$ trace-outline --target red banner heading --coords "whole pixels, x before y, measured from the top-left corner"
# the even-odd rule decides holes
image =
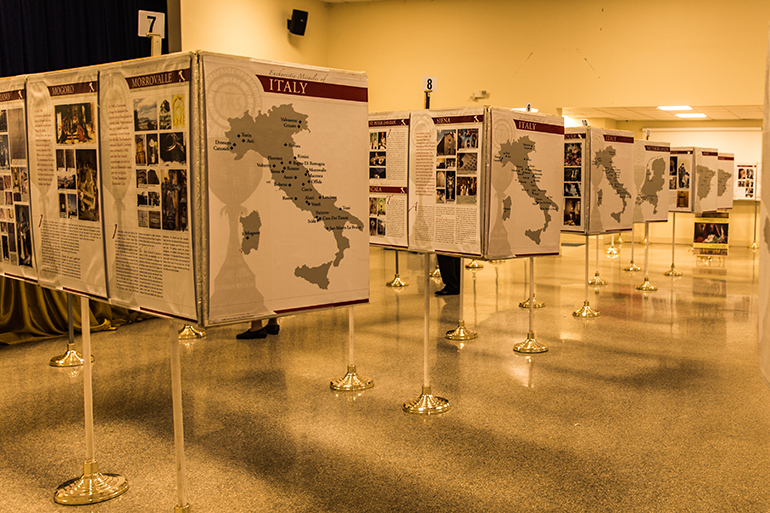
[[[375,120],[369,120],[369,127],[399,126],[409,126],[410,121],[407,117],[403,119],[397,119]]]
[[[535,131],[535,132],[559,134],[560,135],[564,134],[564,127],[559,125],[553,125],[516,119],[515,122],[517,128],[521,130]]]
[[[132,77],[127,77],[126,80],[130,89],[161,86],[171,84],[187,82],[190,80],[190,68],[171,71],[169,71]]]
[[[80,94],[86,94],[91,93],[96,94],[99,90],[99,81],[90,81],[86,82],[69,84],[52,86],[48,86],[49,93],[51,97]]]
[[[369,186],[369,193],[399,194],[407,194],[407,187],[382,186]]]
[[[673,155],[688,155],[692,154],[692,150],[671,150],[670,154],[671,153]]]
[[[713,157],[717,157],[718,156],[718,152],[704,151],[702,153],[703,156]]]
[[[432,118],[435,124],[448,124],[471,123],[482,123],[484,118],[483,114],[479,115],[467,116],[452,116],[436,117]]]
[[[260,75],[256,75],[266,93],[272,93],[332,99],[349,101],[368,102],[368,88],[361,87],[310,81]]]
[[[730,161],[734,161],[735,160],[734,156],[726,156],[720,155],[719,157],[718,155],[718,160]]]
[[[586,134],[584,133],[565,133],[564,135],[565,139],[584,139],[586,138]]]
[[[614,135],[608,134],[604,134],[604,142],[608,142],[631,143],[632,144],[635,142],[633,137]]]
[[[19,100],[24,100],[26,96],[25,90],[21,89],[22,90],[14,90],[10,91],[0,92],[0,102],[3,102]]]
[[[649,151],[662,152],[669,153],[670,151],[670,147],[663,146],[649,145],[645,145],[645,150]]]

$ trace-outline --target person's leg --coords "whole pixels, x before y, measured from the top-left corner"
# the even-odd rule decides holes
[[[263,320],[255,320],[251,322],[250,328],[246,331],[237,335],[236,338],[241,339],[259,339],[266,338],[267,334],[275,335],[279,333],[280,327],[277,322],[277,318],[269,318],[267,325],[264,325]]]
[[[443,289],[436,291],[436,295],[455,295],[459,293],[460,258],[437,254],[438,263],[440,270],[442,280],[445,285]]]

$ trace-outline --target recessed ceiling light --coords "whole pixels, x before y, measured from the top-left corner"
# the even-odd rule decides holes
[[[683,118],[707,118],[706,114],[702,113],[677,113],[676,116]]]
[[[692,107],[685,105],[679,105],[677,106],[658,106],[657,108],[661,110],[668,111],[687,111],[692,110]]]

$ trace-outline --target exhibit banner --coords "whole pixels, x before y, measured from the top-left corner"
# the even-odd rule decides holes
[[[489,186],[486,201],[488,206],[485,257],[491,259],[547,255],[558,255],[560,250],[561,210],[565,196],[580,195],[576,184],[563,182],[564,129],[562,117],[536,114],[493,107],[489,111],[491,125],[490,136],[491,141]]]
[[[692,197],[692,182],[691,178],[694,171],[694,148],[672,147],[670,155],[669,178],[669,210],[675,212],[693,212]]]
[[[564,192],[563,223],[561,231],[568,232],[586,233],[587,217],[584,212],[584,208],[588,205],[587,200],[587,174],[588,164],[587,160],[588,142],[587,137],[588,129],[583,127],[571,127],[565,129],[563,158],[564,186]]]
[[[203,296],[205,323],[220,324],[267,317],[305,310],[367,302],[369,281],[368,178],[362,171],[369,161],[367,81],[366,74],[227,56],[201,52],[200,56],[204,96],[204,161],[202,210],[205,214],[207,294]]]
[[[734,185],[734,200],[747,200],[756,201],[760,199],[759,192],[759,187],[761,183],[759,175],[759,169],[757,164],[737,164],[737,176]]]
[[[634,180],[634,140],[633,133],[629,131],[588,128],[588,137],[590,142],[589,201],[588,234],[599,234],[630,230],[633,225],[633,213],[636,194]]]
[[[40,285],[101,299],[107,299],[101,202],[101,175],[99,165],[98,66],[65,71],[33,75],[28,78],[27,91],[30,185],[30,206],[32,213],[34,251]]]
[[[120,306],[195,322],[198,318],[193,257],[193,242],[190,206],[192,175],[192,152],[191,125],[197,118],[191,110],[193,74],[193,54],[181,53],[172,55],[124,62],[100,69],[101,154],[103,185],[103,204],[109,302]]]
[[[718,157],[717,184],[717,209],[731,209],[733,205],[733,199],[735,175],[735,159],[732,153],[719,152]]]
[[[707,217],[695,216],[694,221],[693,254],[704,256],[727,256],[728,252],[729,234],[729,214],[725,212],[721,213],[714,212]]]
[[[369,161],[368,166],[369,188],[369,239],[371,245],[404,249],[408,248],[408,217],[407,213],[408,199],[409,131],[410,116],[408,111],[400,112],[369,114]]]
[[[716,212],[718,203],[718,150],[709,148],[694,148],[694,179],[693,214],[700,215],[704,213]]]
[[[666,142],[659,142],[636,140],[634,144],[634,179],[636,190],[636,199],[634,205],[634,223],[655,222],[666,222],[669,209],[668,205],[669,195],[667,184],[670,152],[670,144]]]
[[[409,203],[409,248],[414,251],[425,251],[476,257],[482,256],[483,197],[485,153],[484,149],[485,111],[483,107],[457,109],[412,111],[410,124]]]
[[[32,214],[30,204],[30,182],[27,147],[26,104],[26,76],[0,80],[0,242],[2,249],[2,259],[0,263],[0,271],[4,276],[34,282],[38,280],[37,268],[33,252],[32,231]]]

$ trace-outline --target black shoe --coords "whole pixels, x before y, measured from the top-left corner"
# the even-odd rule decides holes
[[[446,287],[443,288],[443,289],[435,291],[435,295],[440,296],[458,295],[459,294],[459,290]]]
[[[253,330],[248,330],[242,333],[236,335],[236,339],[262,339],[266,338],[268,331],[263,327],[259,329],[252,331]]]
[[[278,334],[280,329],[280,325],[276,324],[267,324],[266,326],[261,329],[265,330],[267,334],[273,335],[277,335]]]

